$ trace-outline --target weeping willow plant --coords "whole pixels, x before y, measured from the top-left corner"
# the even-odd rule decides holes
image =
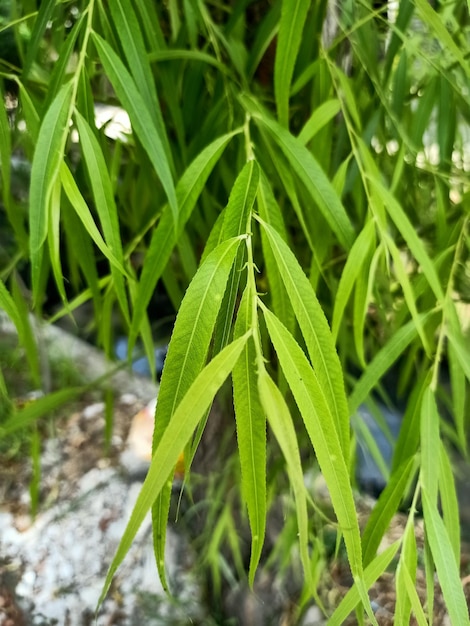
[[[254,581],[264,542],[267,511],[267,457],[276,440],[294,498],[300,556],[308,595],[314,594],[311,495],[305,482],[305,459],[315,457],[326,483],[355,584],[330,617],[330,624],[340,624],[358,606],[376,624],[366,591],[393,561],[396,569],[396,623],[428,623],[436,571],[452,624],[470,623],[459,572],[460,524],[450,451],[467,452],[470,351],[466,303],[470,294],[468,276],[470,23],[467,3],[404,0],[400,2],[279,0],[205,2],[201,0],[126,0],[69,2],[13,0],[3,7],[0,36],[8,49],[0,60],[3,105],[0,109],[1,215],[2,242],[0,303],[17,328],[38,386],[42,375],[27,311],[50,320],[49,300],[58,298],[64,315],[91,301],[100,342],[111,353],[114,315],[118,314],[129,336],[129,352],[139,340],[153,363],[154,290],[163,288],[177,313],[159,391],[151,466],[103,586],[102,601],[146,514],[152,508],[156,564],[165,585],[164,549],[173,471],[182,450],[192,459],[212,402],[226,379],[231,379],[240,469],[240,488],[251,531],[250,583]],[[395,391],[406,407],[387,485],[361,533],[351,483],[354,475],[350,418],[366,400],[383,389],[382,383],[393,368],[397,373]],[[413,524],[418,498],[424,513],[428,607],[421,606],[415,587],[418,558]],[[404,536],[382,553],[378,546],[411,484],[411,506]],[[97,115],[103,104],[119,107],[128,114],[129,126],[117,133]],[[20,157],[31,167],[28,198],[16,192],[14,163]],[[3,423],[3,430],[26,425],[38,415],[16,411]],[[45,410],[63,398],[46,396]]]

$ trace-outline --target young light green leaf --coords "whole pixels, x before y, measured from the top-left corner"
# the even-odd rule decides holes
[[[252,587],[264,541],[266,521],[266,420],[258,393],[256,365],[257,358],[253,337],[247,340],[243,351],[232,372],[234,406],[235,410],[238,448],[241,470],[241,482],[242,494],[247,506],[252,539],[251,555],[249,570],[249,580]],[[253,295],[247,285],[244,292],[238,311],[234,329],[234,339],[244,335],[249,331],[258,332],[258,328],[252,328],[253,320]]]
[[[296,60],[302,38],[305,21],[310,4],[310,0],[283,0],[282,5],[274,69],[274,87],[276,104],[279,121],[282,126],[288,127],[290,87]]]
[[[93,192],[95,205],[99,216],[105,239],[110,250],[117,259],[119,264],[123,266],[124,262],[117,209],[114,199],[112,187],[105,159],[95,135],[84,118],[77,111],[76,116],[77,127],[80,137],[83,156]],[[128,305],[124,283],[123,274],[111,263],[111,271],[118,300],[125,319],[130,322]]]
[[[187,169],[179,181],[176,189],[178,205],[180,209],[177,232],[175,233],[172,215],[169,208],[165,208],[159,223],[153,233],[136,293],[134,304],[133,318],[129,334],[129,345],[131,350],[135,343],[141,322],[158,280],[161,276],[179,236],[183,229],[212,170],[229,142],[239,131],[234,131],[215,140],[198,155]]]
[[[155,418],[155,427],[153,437],[153,450],[157,447],[179,403],[205,364],[218,313],[223,299],[229,275],[238,250],[241,238],[235,238],[222,243],[209,255],[196,274],[187,291],[179,310],[170,342],[162,376]],[[170,488],[162,491],[153,508],[154,548],[161,581],[165,585],[165,573],[163,567],[165,540],[165,531],[168,515]]]
[[[337,115],[341,109],[341,105],[338,99],[331,99],[324,102],[317,108],[315,109],[310,117],[304,125],[297,138],[305,145],[311,141],[313,137]]]
[[[124,559],[145,517],[162,490],[167,485],[182,449],[186,446],[198,423],[211,404],[217,391],[230,373],[241,353],[250,333],[232,342],[209,363],[198,375],[187,390],[165,429],[152,457],[151,464],[128,523],[108,571],[101,595],[98,602],[98,608],[105,598],[117,569]],[[163,569],[164,564],[160,562],[160,568]]]
[[[311,285],[290,248],[278,233],[266,223],[260,220],[261,226],[267,237],[281,277],[306,344],[310,359],[315,371],[325,403],[331,408],[334,418],[335,426],[346,462],[349,456],[349,417],[341,367],[329,326],[315,293]]]
[[[413,511],[411,511],[405,526],[402,549],[396,573],[396,582],[395,586],[396,590],[395,620],[398,623],[409,624],[410,620],[412,603],[416,614],[422,608],[417,595],[415,587],[418,556],[416,543],[414,517]],[[410,595],[409,581],[411,581],[413,590]],[[415,596],[411,602],[413,591]],[[416,605],[416,599],[418,599],[418,605]]]
[[[339,524],[343,533],[353,576],[362,578],[362,552],[358,525],[349,474],[331,405],[326,402],[324,393],[317,377],[303,352],[293,337],[269,310],[262,305],[269,334],[277,354],[282,369],[300,411],[321,469],[329,489],[332,502]]]
[[[107,75],[112,83],[118,97],[124,107],[128,113],[134,130],[142,145],[147,153],[155,171],[161,182],[167,196],[175,225],[177,224],[179,209],[173,180],[170,167],[163,143],[145,103],[140,94],[133,79],[118,56],[107,42],[96,33],[93,33],[93,40],[98,50],[100,58]]]
[[[303,183],[333,232],[338,236],[339,242],[345,249],[349,250],[354,240],[354,230],[345,209],[328,178],[309,150],[299,140],[293,136],[284,128],[265,114],[261,114],[256,109],[250,108],[260,125],[266,127],[274,140],[279,146],[291,165],[293,170]]]
[[[32,270],[33,299],[37,299],[42,255],[42,247],[46,238],[48,227],[49,204],[53,187],[59,172],[63,156],[71,109],[72,89],[72,83],[70,82],[62,87],[45,115],[39,131],[31,172],[29,211],[31,266]]]
[[[450,623],[465,626],[470,624],[468,609],[461,582],[458,566],[446,528],[433,501],[429,497],[426,489],[422,493],[425,528],[427,537],[446,604],[450,619]]]
[[[264,368],[258,374],[258,382],[259,396],[266,416],[284,456],[290,481],[294,494],[298,527],[300,556],[307,586],[311,587],[313,583],[308,550],[308,532],[309,524],[307,508],[307,499],[299,448],[296,431],[287,405],[279,389]]]

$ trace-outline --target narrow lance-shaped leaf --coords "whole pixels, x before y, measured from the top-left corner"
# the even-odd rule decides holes
[[[295,323],[295,319],[289,297],[285,288],[265,231],[261,228],[261,238],[263,254],[269,286],[269,294],[272,300],[272,309],[276,315],[288,329],[292,332]],[[287,235],[281,211],[265,174],[263,173],[260,178],[259,190],[257,197],[257,204],[259,216],[276,230],[285,241],[287,241]]]
[[[437,507],[439,472],[439,444],[440,440],[439,423],[439,415],[435,397],[432,389],[429,385],[424,391],[422,400],[421,413],[421,476],[422,490],[426,492],[429,500],[433,506]]]
[[[162,141],[169,164],[172,170],[172,157],[167,135],[158,100],[154,78],[150,66],[140,26],[130,0],[114,0],[109,6],[129,68],[135,80],[136,85],[154,121],[158,134]]]
[[[450,619],[450,623],[466,626],[470,623],[468,609],[462,586],[458,567],[447,531],[435,505],[430,499],[427,491],[423,490],[422,495],[426,535],[432,554],[441,588],[443,593]]]
[[[362,541],[365,566],[369,564],[375,556],[383,536],[390,526],[390,522],[398,509],[410,477],[414,462],[414,459],[407,459],[392,475],[380,497],[373,509],[364,531]]]
[[[93,40],[96,46],[105,71],[111,82],[121,103],[128,113],[134,130],[142,145],[147,153],[156,173],[160,180],[167,196],[169,205],[171,209],[175,226],[178,220],[178,204],[173,180],[170,167],[162,140],[158,133],[145,103],[137,88],[133,79],[118,56],[107,42],[97,34],[93,32]]]
[[[107,593],[117,569],[124,559],[145,517],[153,503],[167,483],[176,464],[179,454],[188,442],[198,423],[211,404],[216,393],[231,371],[238,358],[249,336],[245,335],[230,344],[209,363],[195,379],[180,403],[153,454],[151,464],[128,523],[107,574],[103,589],[98,602],[99,608]]]
[[[327,405],[331,408],[334,418],[335,427],[346,460],[349,455],[349,417],[341,367],[328,323],[312,287],[291,250],[287,244],[273,228],[260,220],[263,230],[266,234],[294,312],[304,338],[310,358],[320,385],[321,392]]]
[[[354,230],[345,209],[332,184],[310,151],[295,137],[284,128],[265,114],[261,114],[250,106],[251,111],[257,122],[268,129],[273,139],[279,146],[289,162],[292,168],[304,185],[330,227],[337,237],[339,242],[348,251],[354,240]]]
[[[367,367],[362,376],[356,384],[349,398],[349,410],[351,414],[356,412],[361,403],[366,399],[372,389],[380,380],[384,374],[417,335],[417,330],[414,321],[410,320],[408,323],[401,327],[376,355]],[[422,315],[423,322],[429,317],[429,313]]]
[[[156,285],[164,269],[167,264],[180,233],[184,227],[211,172],[229,142],[239,131],[235,131],[217,139],[208,146],[198,155],[187,169],[179,181],[176,189],[178,205],[180,209],[177,232],[175,233],[172,215],[169,206],[165,208],[159,223],[153,234],[135,296],[133,317],[129,335],[129,346],[131,351],[138,334],[139,328]]]
[[[300,347],[292,336],[270,311],[263,306],[267,327],[281,366],[300,411],[321,469],[329,489],[332,502],[340,527],[343,533],[353,576],[362,578],[362,565],[361,542],[349,474],[334,418],[330,406],[325,402],[325,398],[318,380]]]
[[[274,69],[274,82],[275,98],[279,121],[284,126],[288,126],[289,102],[290,87],[296,60],[302,38],[303,31],[308,10],[311,4],[310,0],[283,0],[279,28]]]
[[[250,160],[245,165],[236,180],[231,191],[228,204],[223,213],[224,217],[222,228],[220,234],[220,241],[246,233],[250,228],[248,221],[257,193],[259,180],[259,167],[256,161]],[[246,256],[246,250],[243,246],[238,252],[236,261],[232,269],[227,290],[220,311],[214,339],[214,354],[227,344],[229,338],[242,270]]]
[[[233,370],[232,374],[234,403],[236,420],[238,448],[241,468],[242,494],[247,506],[252,539],[249,573],[250,585],[253,585],[255,572],[259,562],[264,541],[266,521],[266,420],[258,392],[256,365],[256,352],[253,336],[246,342],[243,352]],[[257,328],[252,328],[253,318],[253,295],[248,285],[245,290],[239,307],[234,329],[234,338],[242,336],[249,331],[258,332]]]
[[[460,525],[459,504],[456,489],[454,474],[449,454],[442,440],[440,442],[439,493],[444,523],[448,533],[456,562],[458,562],[461,554],[460,543]]]
[[[366,587],[370,588],[379,577],[384,573],[394,558],[400,546],[400,542],[396,541],[375,558],[364,570],[364,579]],[[356,607],[361,599],[359,591],[355,584],[348,592],[334,612],[328,620],[328,626],[343,626],[348,616]]]
[[[287,404],[279,390],[264,368],[258,373],[258,384],[260,399],[269,423],[277,440],[286,461],[287,469],[295,500],[297,520],[299,535],[299,550],[307,586],[310,588],[313,583],[308,550],[308,533],[309,523],[307,507],[307,497],[296,431]]]
[[[69,82],[60,90],[46,114],[41,125],[32,164],[30,189],[29,210],[30,240],[30,248],[32,272],[33,298],[36,301],[40,277],[40,272],[42,257],[42,247],[47,236],[49,204],[53,186],[58,175],[63,155],[66,138],[68,131],[68,123],[71,109],[72,83]]]
[[[107,245],[120,264],[124,266],[124,262],[117,209],[114,199],[112,187],[104,157],[97,139],[85,119],[77,111],[76,118],[82,148],[83,156],[92,188],[96,209],[98,213]],[[111,270],[118,300],[125,319],[130,320],[128,305],[122,273],[112,264]]]
[[[241,239],[236,237],[219,245],[207,258],[196,274],[187,291],[178,313],[169,346],[162,377],[155,417],[155,425],[152,450],[156,449],[168,424],[180,401],[205,364],[217,317],[224,294],[227,282]],[[171,491],[171,485],[162,491],[153,508],[154,550],[161,580],[165,584],[164,560],[165,534]]]
[[[334,340],[337,338],[340,324],[349,298],[362,267],[369,254],[371,249],[375,246],[375,226],[373,220],[369,220],[366,224],[354,243],[350,251],[346,260],[336,294],[333,316],[332,327],[332,332]]]
[[[70,202],[82,224],[90,237],[109,262],[114,265],[121,274],[130,278],[130,276],[122,263],[105,243],[90,211],[69,169],[65,163],[62,163],[60,171],[61,181],[64,190]]]

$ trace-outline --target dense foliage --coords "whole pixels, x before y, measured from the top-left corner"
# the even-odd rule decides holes
[[[263,547],[267,510],[278,485],[271,475],[274,459],[282,456],[295,503],[299,545],[307,595],[314,594],[315,544],[311,523],[312,505],[304,474],[316,461],[326,481],[356,585],[330,619],[336,625],[361,601],[374,623],[366,589],[396,559],[397,623],[407,624],[412,610],[420,624],[428,623],[415,591],[417,553],[413,522],[418,500],[423,502],[429,594],[433,593],[432,571],[436,570],[453,624],[468,624],[468,613],[459,577],[460,529],[450,450],[467,450],[467,392],[470,368],[465,302],[468,297],[469,39],[469,15],[466,3],[403,0],[399,3],[280,1],[127,0],[68,2],[2,2],[0,61],[5,107],[0,108],[0,153],[2,177],[0,303],[16,326],[37,384],[41,385],[41,371],[27,311],[50,320],[55,303],[55,320],[90,300],[98,340],[111,355],[116,315],[128,334],[130,349],[141,340],[149,357],[158,338],[157,292],[165,293],[177,313],[157,403],[153,462],[105,584],[105,592],[148,510],[152,507],[156,558],[161,579],[165,579],[163,556],[170,492],[168,481],[183,447],[191,460],[218,388],[231,376],[243,494],[252,535],[249,579],[253,581]],[[362,404],[377,398],[404,409],[403,422],[386,487],[361,537],[353,498],[354,460],[350,419]],[[402,538],[384,553],[376,554],[382,536],[405,496],[410,500],[409,523]],[[117,133],[97,115],[102,104],[118,105],[127,111],[131,127]],[[29,194],[18,188],[20,164],[31,167]],[[2,424],[7,431],[28,421],[17,410]]]

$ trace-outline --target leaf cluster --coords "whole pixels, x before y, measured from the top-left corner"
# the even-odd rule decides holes
[[[103,598],[145,515],[152,508],[155,554],[160,577],[165,584],[164,549],[173,471],[182,450],[190,461],[204,430],[210,406],[226,378],[231,378],[241,476],[240,488],[251,531],[250,583],[260,561],[266,531],[268,450],[277,442],[294,499],[300,554],[308,595],[314,594],[311,498],[304,481],[305,459],[314,456],[325,478],[355,584],[329,620],[338,625],[360,603],[375,622],[366,592],[398,553],[398,544],[377,555],[380,541],[411,484],[413,506],[421,497],[426,531],[426,569],[432,614],[433,572],[437,572],[452,623],[468,624],[468,613],[459,577],[460,528],[450,449],[467,454],[469,349],[465,301],[468,297],[468,232],[469,14],[463,3],[431,5],[425,0],[403,0],[394,8],[359,1],[343,2],[338,9],[326,1],[276,0],[270,2],[175,0],[159,3],[135,0],[12,3],[9,22],[0,28],[14,34],[19,64],[1,64],[5,101],[18,100],[14,110],[0,109],[0,158],[2,165],[2,228],[11,242],[2,249],[0,303],[16,327],[39,386],[42,376],[27,314],[30,307],[43,316],[54,293],[62,304],[56,318],[92,301],[99,342],[111,354],[115,314],[129,337],[129,353],[140,339],[151,362],[156,331],[155,292],[163,289],[177,313],[157,403],[152,464],[105,582]],[[354,439],[349,419],[372,395],[405,408],[388,483],[361,536],[353,493]],[[411,508],[396,567],[397,623],[408,623],[412,611],[420,624],[428,620],[414,589],[418,562]],[[102,104],[124,108],[130,125],[116,133],[111,122],[99,122],[98,112]],[[14,189],[14,160],[18,155],[31,166],[28,199]]]

